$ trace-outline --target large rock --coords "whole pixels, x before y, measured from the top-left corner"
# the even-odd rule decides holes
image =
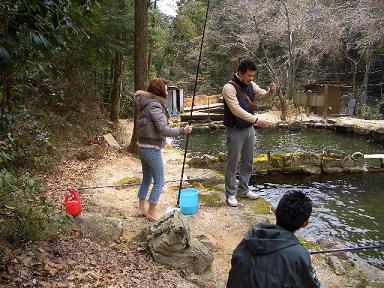
[[[118,240],[122,236],[123,230],[123,224],[122,220],[117,218],[105,217],[101,215],[93,213],[83,213],[73,219],[74,223],[81,232],[84,238],[88,238],[95,242],[102,243]]]
[[[301,152],[295,153],[289,153],[285,154],[285,160],[284,171],[287,172],[293,173],[316,174],[321,174],[321,159],[318,154],[313,153]]]
[[[384,142],[384,128],[380,127],[375,129],[372,132],[372,138],[375,140],[380,142]]]
[[[224,171],[226,161],[225,157],[221,155],[217,156],[205,155],[201,155],[203,156],[198,156],[191,158],[188,162],[188,163],[190,167],[199,168],[205,168],[209,167],[210,169],[214,169],[218,171]]]
[[[177,211],[172,211],[174,212],[165,215],[157,222],[151,226],[143,230],[138,239],[147,243],[150,252],[156,262],[175,268],[199,274],[204,272],[209,267],[210,267],[214,259],[212,252],[202,243],[198,240],[191,237],[189,228],[183,215]]]

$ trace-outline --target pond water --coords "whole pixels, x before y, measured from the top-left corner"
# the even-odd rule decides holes
[[[299,151],[314,152],[321,152],[327,149],[335,152],[340,151],[347,153],[353,153],[359,151],[368,154],[384,153],[384,145],[376,143],[354,134],[338,133],[334,131],[318,129],[308,129],[295,132],[289,131],[285,129],[270,129],[268,130],[256,130],[255,150],[257,153],[278,152],[295,152]],[[208,132],[206,133],[192,133],[189,139],[188,152],[192,154],[207,154],[214,155],[220,152],[226,152],[225,139],[225,132]],[[184,137],[172,139],[172,146],[178,147],[184,149],[185,142]]]
[[[252,189],[261,195],[275,207],[279,200],[286,191],[293,189],[299,189],[308,192],[314,203],[313,213],[310,219],[311,223],[308,227],[299,231],[296,235],[308,237],[313,240],[330,237],[336,237],[346,242],[346,245],[355,246],[382,245],[384,241],[383,229],[384,225],[384,173],[360,173],[358,174],[310,176],[304,175],[278,175],[256,176],[252,177]],[[260,153],[273,152],[283,152],[306,151],[317,152],[325,150],[340,151],[351,153],[362,150],[365,154],[384,153],[384,146],[367,140],[361,137],[324,130],[306,130],[298,132],[291,132],[284,129],[257,131],[255,150]],[[225,151],[225,133],[193,133],[189,140],[189,152],[193,154],[215,154]],[[356,259],[361,258],[378,267],[384,269],[384,249],[347,253],[351,258]],[[173,139],[172,145],[184,149],[184,138]]]

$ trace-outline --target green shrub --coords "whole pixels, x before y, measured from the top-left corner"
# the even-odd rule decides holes
[[[58,226],[50,219],[54,219],[54,211],[53,206],[48,203],[38,180],[27,173],[17,177],[4,168],[0,170],[0,213],[1,217],[0,224],[0,253],[7,247],[16,247],[28,241],[42,240],[46,240],[54,238],[58,231]]]

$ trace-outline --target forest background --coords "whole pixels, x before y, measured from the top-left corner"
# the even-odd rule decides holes
[[[207,4],[206,0],[177,0],[177,15],[173,18],[157,10],[157,1],[137,0],[3,0],[0,4],[0,157],[0,250],[38,239],[49,239],[54,233],[51,221],[64,222],[63,217],[46,198],[37,175],[48,174],[63,157],[67,157],[70,148],[97,143],[103,133],[117,129],[119,118],[133,118],[135,114],[133,96],[134,90],[145,89],[148,78],[161,77],[184,89],[187,96],[192,94]],[[378,107],[383,102],[384,76],[384,1],[377,0],[211,0],[197,94],[219,94],[223,85],[233,74],[240,59],[251,58],[258,63],[257,83],[264,88],[274,79],[278,87],[278,96],[271,107],[280,110],[283,120],[291,104],[293,92],[302,89],[303,85],[319,81],[335,81],[345,86],[344,105],[352,97],[357,99],[358,116],[368,118],[378,118]],[[86,158],[91,156],[74,153],[74,157]]]

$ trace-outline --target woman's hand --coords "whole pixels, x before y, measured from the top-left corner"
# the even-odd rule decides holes
[[[192,131],[192,126],[186,126],[184,129],[184,134],[190,134]]]

